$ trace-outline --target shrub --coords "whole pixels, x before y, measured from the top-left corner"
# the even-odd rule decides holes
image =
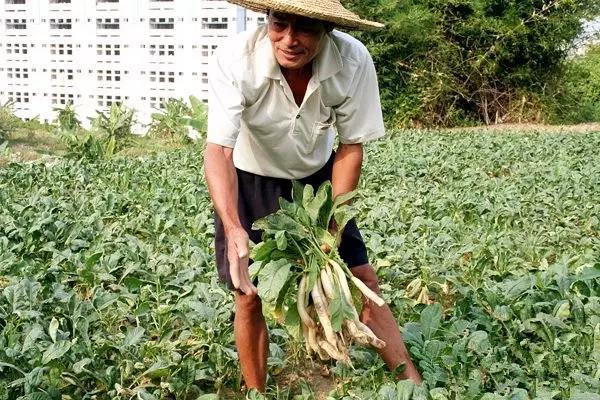
[[[135,122],[134,116],[135,111],[119,103],[113,103],[108,113],[101,111],[97,111],[97,117],[92,119],[92,132],[86,132],[79,134],[78,129],[66,129],[61,132],[64,141],[67,148],[67,155],[74,158],[99,159],[104,159],[109,158],[128,145],[130,137],[132,134],[132,127]]]
[[[378,71],[384,114],[387,120],[395,125],[454,125],[477,121],[488,123],[517,121],[523,118],[541,119],[539,98],[547,91],[548,83],[563,75],[563,66],[574,40],[582,32],[585,19],[594,18],[600,14],[600,2],[593,0],[512,1],[498,0],[348,0],[345,4],[366,18],[384,22],[387,28],[374,32],[359,32],[355,34],[369,47]]]
[[[6,140],[7,140],[9,134],[13,132],[17,128],[20,126],[20,119],[14,115],[13,108],[13,102],[7,102],[0,106],[0,144]]]
[[[170,98],[169,100],[163,103],[163,109],[151,115],[152,121],[149,130],[149,135],[174,140],[186,141],[189,140],[187,125],[188,116],[191,114],[191,110],[182,99],[178,99]]]
[[[69,101],[64,108],[54,108],[54,111],[58,113],[55,123],[58,123],[59,128],[61,131],[68,130],[74,130],[81,127],[81,123],[77,117],[77,115],[72,103]]]
[[[595,45],[584,54],[567,61],[564,79],[557,82],[553,92],[546,99],[551,121],[557,123],[573,123],[600,122],[600,45]]]

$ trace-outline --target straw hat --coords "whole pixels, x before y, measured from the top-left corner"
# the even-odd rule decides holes
[[[385,27],[380,23],[361,19],[361,18],[341,5],[340,0],[227,0],[228,2],[239,5],[254,11],[265,13],[269,10],[303,16],[310,18],[331,22],[340,27],[353,30],[371,30]]]

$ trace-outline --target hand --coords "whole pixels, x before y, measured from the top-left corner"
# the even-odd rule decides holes
[[[251,281],[248,271],[249,255],[249,238],[247,232],[241,226],[230,229],[226,231],[227,254],[231,279],[234,288],[239,290],[246,295],[257,295],[257,289]]]

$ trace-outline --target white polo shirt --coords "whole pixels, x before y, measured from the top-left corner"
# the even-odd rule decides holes
[[[209,89],[207,141],[232,148],[234,165],[241,170],[264,176],[291,179],[303,178],[319,170],[331,156],[336,132],[341,143],[362,143],[385,135],[375,68],[366,47],[350,35],[334,30],[324,38],[323,47],[313,62],[313,73],[300,108],[296,103],[289,85],[283,76],[272,50],[265,25],[237,36],[220,46],[213,57],[209,74]]]

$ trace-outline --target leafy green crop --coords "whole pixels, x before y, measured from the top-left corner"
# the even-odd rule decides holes
[[[325,361],[331,376],[331,399],[597,399],[600,387],[600,134],[556,134],[403,132],[368,147],[366,164],[354,205],[358,211],[357,220],[381,284],[382,295],[401,324],[407,347],[426,380],[426,388],[395,382],[372,349],[350,347],[353,367]],[[98,162],[66,159],[50,164],[10,164],[0,169],[0,399],[123,399],[206,399],[217,392],[224,399],[239,398],[240,378],[231,320],[233,311],[231,295],[217,282],[212,245],[214,234],[211,203],[202,179],[202,155],[190,148],[142,159],[116,157]],[[313,399],[304,382],[312,384],[326,378],[311,376],[312,363],[299,356],[298,343],[286,330],[270,327],[269,388],[266,399]],[[300,380],[288,379],[291,372]]]

